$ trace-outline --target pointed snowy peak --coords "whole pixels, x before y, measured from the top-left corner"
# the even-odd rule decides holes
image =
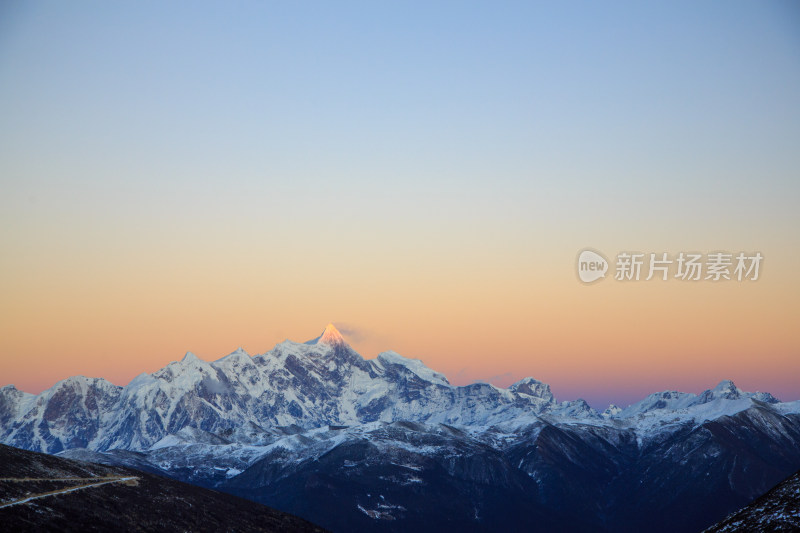
[[[555,411],[560,414],[573,418],[596,418],[600,416],[584,399],[578,398],[577,400],[571,401],[565,401],[561,402]]]
[[[549,385],[539,381],[531,377],[527,377],[509,386],[509,390],[530,396],[541,398],[548,401],[555,401]]]
[[[712,391],[716,393],[728,394],[732,393],[741,392],[735,385],[732,380],[722,380]]]
[[[181,362],[190,362],[199,361],[199,358],[193,353],[191,351],[187,351],[185,355],[182,359]]]
[[[698,398],[697,403],[701,404],[720,399],[733,400],[739,399],[744,395],[743,391],[737,388],[731,380],[723,380],[713,389],[704,391]]]
[[[325,344],[331,346],[343,346],[348,345],[340,333],[332,323],[329,323],[326,327],[321,336],[310,343],[316,344]]]
[[[227,355],[215,361],[215,363],[230,362],[237,362],[235,361],[245,362],[251,359],[251,357],[241,346],[235,350]]]
[[[780,403],[780,400],[768,392],[754,392],[751,397],[752,399],[772,404]]]

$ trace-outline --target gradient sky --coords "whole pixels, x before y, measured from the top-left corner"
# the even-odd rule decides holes
[[[180,358],[187,349],[210,361],[241,346],[254,355],[285,339],[308,340],[333,321],[365,358],[390,348],[445,373],[455,384],[486,380],[503,386],[529,375],[551,384],[558,399],[586,398],[594,407],[631,403],[647,393],[669,388],[697,392],[728,378],[747,390],[769,390],[786,401],[800,398],[800,8],[793,2],[302,2],[3,2],[0,13],[0,382],[35,393],[72,374],[101,376],[119,384]],[[575,278],[575,255],[586,246],[613,256],[618,252],[759,251],[765,256],[758,282],[602,282],[586,287]]]

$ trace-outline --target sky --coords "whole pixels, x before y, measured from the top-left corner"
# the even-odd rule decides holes
[[[423,361],[458,385],[480,380],[506,386],[528,375],[549,383],[558,399],[584,398],[597,408],[631,403],[651,392],[670,389],[699,392],[729,378],[745,390],[769,391],[783,400],[800,400],[800,32],[800,8],[793,2],[225,2],[45,2],[0,4],[0,382],[36,393],[71,375],[98,376],[123,386],[140,372],[153,372],[189,351],[212,361],[240,347],[261,354],[285,339],[308,341],[332,321],[366,359],[388,349]],[[586,285],[576,277],[576,256],[586,247],[602,252],[612,263],[618,253],[760,252],[764,258],[757,281],[614,280],[614,265],[605,279]]]

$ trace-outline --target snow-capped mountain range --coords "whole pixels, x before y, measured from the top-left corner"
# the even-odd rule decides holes
[[[528,377],[505,389],[484,383],[456,387],[421,362],[390,351],[381,353],[375,360],[365,360],[349,346],[331,323],[317,339],[303,343],[285,341],[266,353],[252,357],[240,349],[214,362],[204,362],[191,353],[152,374],[141,374],[123,388],[101,378],[69,377],[38,395],[21,392],[11,385],[0,388],[0,442],[30,450],[54,453],[74,448],[97,450],[123,449],[143,451],[188,427],[214,434],[224,433],[235,442],[258,444],[270,439],[272,429],[287,426],[310,429],[331,425],[349,426],[373,422],[409,421],[475,427],[526,425],[541,417],[564,423],[577,422],[598,425],[625,424],[643,431],[670,421],[693,419],[698,422],[747,409],[756,402],[768,403],[785,412],[800,412],[800,402],[781,404],[768,393],[744,393],[727,380],[699,395],[671,391],[654,394],[623,410],[611,406],[601,415],[582,400],[557,403],[548,385]]]
[[[302,344],[286,340],[264,354],[251,357],[241,349],[210,363],[189,354],[152,374],[141,374],[123,388],[99,378],[71,377],[34,396],[9,385],[0,389],[0,442],[20,448],[133,467],[238,494],[308,518],[332,529],[378,530],[393,520],[421,530],[455,526],[470,529],[490,523],[516,528],[548,524],[561,530],[654,528],[653,517],[664,516],[660,524],[668,531],[705,527],[743,505],[800,466],[800,401],[782,403],[768,393],[742,391],[728,380],[698,395],[672,391],[658,392],[623,410],[613,405],[600,414],[582,400],[557,402],[548,385],[528,377],[504,389],[483,382],[457,387],[419,361],[389,351],[367,361],[350,347],[332,324],[317,338]],[[438,524],[431,518],[438,508],[448,508],[452,523]],[[636,522],[622,503],[632,501],[640,509],[642,522]],[[680,524],[673,517],[670,505],[683,505]],[[698,497],[708,491],[716,500],[714,506]],[[311,499],[318,503],[306,509],[300,502]],[[675,491],[665,505],[664,489]]]

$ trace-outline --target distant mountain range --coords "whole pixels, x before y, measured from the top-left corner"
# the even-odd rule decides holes
[[[190,354],[152,374],[142,374],[123,388],[98,378],[72,377],[35,396],[7,386],[0,389],[0,441],[16,447],[146,470],[236,494],[297,514],[332,530],[438,530],[457,527],[468,530],[495,530],[500,527],[569,531],[698,531],[752,500],[800,467],[800,401],[782,403],[768,393],[746,393],[727,380],[699,395],[670,391],[656,393],[625,409],[611,406],[600,414],[583,401],[557,402],[547,385],[529,377],[505,389],[482,383],[456,387],[421,362],[386,351],[373,360],[364,360],[330,324],[320,337],[306,343],[284,342],[265,354],[252,357],[240,349],[210,364]]]

